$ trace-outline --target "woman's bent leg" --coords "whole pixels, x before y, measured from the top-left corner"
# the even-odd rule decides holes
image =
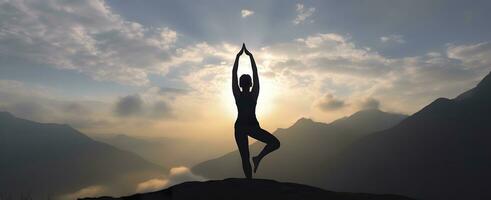
[[[242,165],[244,173],[247,178],[252,178],[252,171],[250,161],[249,149],[248,144],[248,137],[246,133],[245,135],[245,130],[235,129],[235,138],[240,154],[242,161]]]
[[[280,147],[280,143],[278,139],[273,135],[264,129],[258,128],[254,130],[249,134],[249,135],[254,138],[266,144],[266,145],[263,149],[257,156],[253,157],[254,167],[254,171],[255,173],[257,169],[261,160],[267,155],[272,152],[276,150]]]

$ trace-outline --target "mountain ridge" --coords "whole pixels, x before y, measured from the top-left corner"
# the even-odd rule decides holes
[[[345,191],[356,191],[373,193],[384,192],[406,195],[424,199],[490,199],[491,195],[486,189],[486,185],[490,185],[491,181],[487,177],[491,177],[491,173],[487,169],[491,168],[491,162],[489,158],[491,135],[491,107],[490,103],[491,91],[491,74],[489,74],[475,87],[454,99],[438,98],[394,127],[366,136],[353,144],[351,148],[339,155],[335,160],[336,165],[330,169],[315,185]],[[377,179],[377,184],[372,182]]]

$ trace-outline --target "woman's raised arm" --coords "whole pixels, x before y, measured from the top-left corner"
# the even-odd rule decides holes
[[[260,85],[258,73],[257,67],[253,56],[245,47],[245,44],[244,46],[245,52],[250,58],[251,65],[253,74],[253,83],[252,92],[256,97],[257,98],[259,94]]]
[[[240,89],[238,83],[237,70],[238,72],[238,65],[239,59],[244,50],[244,44],[241,49],[237,55],[236,56],[232,71],[232,88],[234,97],[237,97],[240,92]]]

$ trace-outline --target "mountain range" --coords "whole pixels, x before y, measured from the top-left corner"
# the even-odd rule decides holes
[[[346,191],[375,192],[387,192],[406,195],[424,199],[491,199],[491,194],[488,189],[491,184],[491,117],[491,74],[489,74],[474,88],[453,99],[439,98],[421,110],[404,120],[395,127],[369,135],[353,144],[349,149],[338,156],[335,166],[326,169],[322,178],[316,180],[316,185],[321,185],[328,188]]]
[[[64,194],[73,193],[84,188],[92,186],[111,185],[111,190],[106,192],[116,194],[134,191],[137,183],[153,178],[162,176],[168,169],[149,162],[130,152],[120,150],[104,143],[93,140],[82,133],[66,125],[46,123],[39,123],[18,118],[6,112],[0,112],[0,197],[16,199],[22,197],[27,197],[35,199],[49,199]]]

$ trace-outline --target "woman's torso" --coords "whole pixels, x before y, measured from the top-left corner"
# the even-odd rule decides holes
[[[235,126],[252,126],[259,125],[255,114],[255,110],[257,102],[257,98],[251,93],[240,93],[236,99],[236,104],[238,111],[237,119],[235,123]]]

